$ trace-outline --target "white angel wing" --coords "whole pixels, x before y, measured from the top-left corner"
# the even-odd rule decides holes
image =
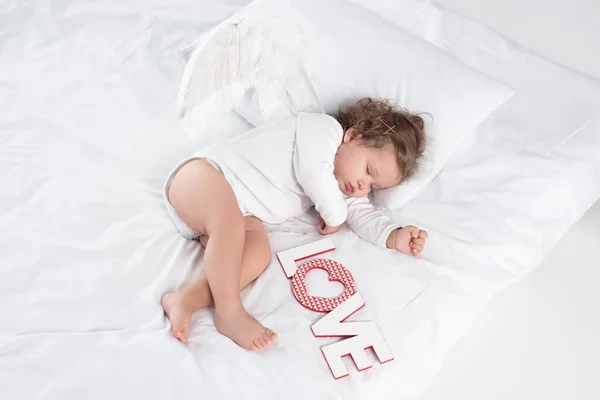
[[[260,115],[263,122],[301,111],[321,112],[322,108],[312,85],[309,72],[313,60],[305,33],[298,24],[288,19],[257,14],[244,16],[236,22],[230,22],[223,25],[195,48],[186,67],[178,98],[178,116],[184,121],[190,134],[201,132],[207,125],[207,119],[224,110],[231,110],[243,104],[252,106]],[[256,125],[259,121],[249,121]]]

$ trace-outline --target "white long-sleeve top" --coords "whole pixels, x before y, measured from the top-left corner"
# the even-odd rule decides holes
[[[400,227],[370,202],[369,198],[349,198],[340,191],[334,175],[334,161],[338,146],[342,143],[343,129],[333,117],[325,114],[301,113],[276,122],[262,125],[228,141],[207,147],[196,153],[193,157],[206,158],[219,168],[232,187],[243,215],[252,215],[268,223],[276,224],[303,213],[313,206],[328,225],[335,226],[347,222],[350,228],[362,239],[384,248],[386,240],[393,229]]]

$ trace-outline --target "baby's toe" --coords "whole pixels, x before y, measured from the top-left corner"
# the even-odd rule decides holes
[[[182,329],[181,334],[181,340],[184,344],[185,343],[188,341],[189,337],[189,328],[186,327]]]
[[[267,328],[265,331],[265,333],[263,335],[267,341],[267,343],[271,343],[277,340],[278,337],[276,333],[271,330]]]
[[[270,344],[274,341],[270,334],[266,332],[262,334],[262,340],[264,341],[265,345],[269,345]]]
[[[265,349],[269,344],[268,338],[267,338],[263,336],[263,337],[260,338],[260,342],[262,346],[261,349]]]
[[[173,326],[172,328],[172,332],[173,336],[174,336],[178,339],[180,339],[180,331],[177,327]]]

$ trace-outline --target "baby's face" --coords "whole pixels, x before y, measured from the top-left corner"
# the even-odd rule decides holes
[[[365,197],[374,189],[388,188],[399,184],[402,176],[397,165],[392,143],[380,149],[365,147],[363,139],[351,128],[345,132],[343,143],[338,147],[334,163],[334,173],[340,189],[346,195],[354,198]]]

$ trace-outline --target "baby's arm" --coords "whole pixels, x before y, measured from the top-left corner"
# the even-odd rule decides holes
[[[389,218],[379,209],[372,204],[367,196],[362,198],[350,198],[346,200],[348,208],[348,215],[347,224],[359,237],[379,247],[385,248],[389,238],[395,230],[401,228],[401,225],[396,223]]]
[[[407,226],[403,227],[393,221],[389,218],[379,209],[372,204],[367,196],[363,198],[352,198],[347,200],[348,208],[348,215],[347,224],[359,237],[379,247],[397,250],[405,254],[420,257],[428,233],[413,226]]]
[[[334,174],[334,162],[336,151],[342,136],[342,132],[337,132],[342,128],[330,117],[319,114],[302,114],[298,117],[294,161],[295,177],[306,195],[310,198],[319,214],[329,228],[335,228],[340,226],[347,220],[347,206]],[[329,229],[326,233],[332,233]]]
[[[298,182],[302,187],[305,193],[311,200],[314,204],[316,210],[329,228],[338,228],[347,220],[347,206],[333,174],[333,168],[329,168],[326,164],[315,163],[314,165],[306,166],[302,168],[297,168],[296,178]],[[327,233],[334,233],[328,230]]]

